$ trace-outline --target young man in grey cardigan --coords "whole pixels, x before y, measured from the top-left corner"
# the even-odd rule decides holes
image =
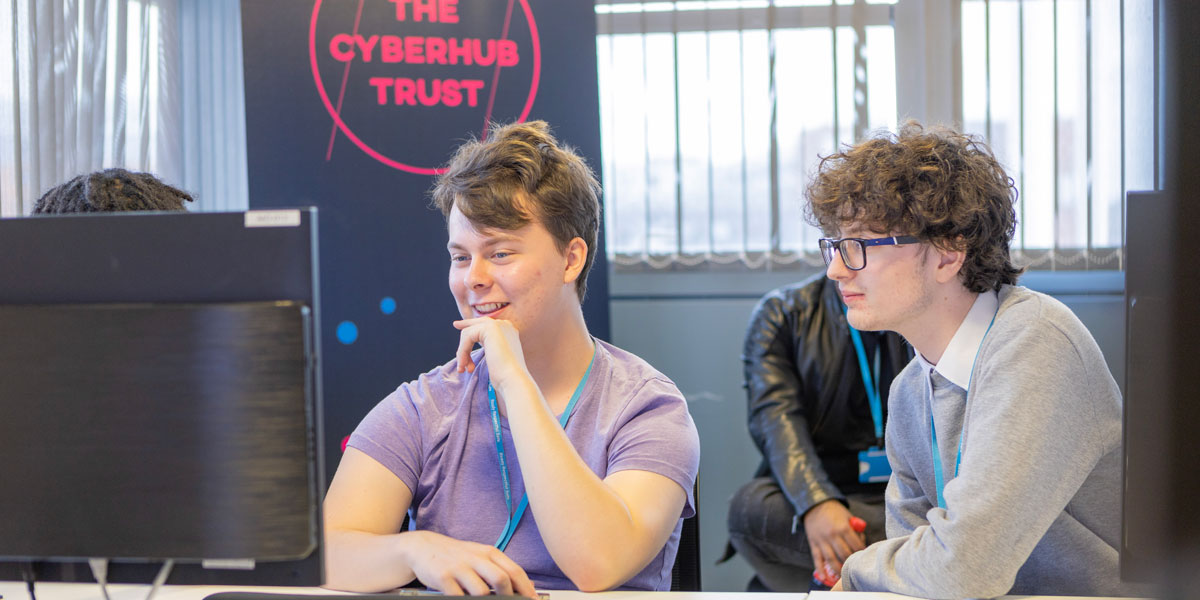
[[[946,129],[925,129],[910,121],[895,135],[878,136],[824,159],[808,193],[807,217],[831,237],[820,241],[828,277],[837,282],[852,325],[859,330],[893,330],[903,335],[918,355],[892,382],[885,449],[894,472],[886,490],[886,539],[848,557],[839,589],[894,592],[927,598],[993,597],[1006,594],[1121,595],[1130,591],[1119,579],[1121,452],[1121,397],[1096,342],[1072,312],[1054,298],[1015,285],[1020,270],[1012,265],[1008,249],[1015,229],[1014,186],[987,146],[975,139]]]

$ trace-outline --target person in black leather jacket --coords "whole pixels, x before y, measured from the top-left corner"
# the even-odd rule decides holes
[[[758,304],[748,325],[743,354],[749,431],[763,458],[755,477],[732,497],[728,520],[731,545],[756,569],[750,590],[803,592],[814,583],[814,571],[831,574],[817,578],[831,583],[848,554],[884,537],[883,493],[887,482],[860,483],[860,453],[883,444],[876,434],[886,422],[887,391],[893,378],[912,358],[911,349],[899,335],[891,332],[860,332],[864,358],[873,383],[877,381],[882,423],[876,428],[858,352],[853,341],[837,286],[823,274],[770,292]],[[848,521],[854,515],[868,522],[864,533],[855,532]]]

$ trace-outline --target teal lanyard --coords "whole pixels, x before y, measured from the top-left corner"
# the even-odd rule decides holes
[[[869,367],[864,346],[860,332],[847,322],[852,340],[855,348],[862,377],[868,398],[876,437],[876,447],[882,448],[883,438],[883,423],[881,399],[879,389],[879,372],[880,350],[877,344],[874,359],[874,378]],[[844,307],[847,312],[849,307]]]
[[[488,396],[496,447],[498,452],[498,457],[506,507],[509,515],[501,534],[495,543],[495,547],[502,551],[506,548],[528,505],[528,495],[523,495],[514,513],[506,456],[502,438],[496,395],[493,387],[489,380],[488,389]],[[559,419],[560,425],[565,428],[574,407],[578,401],[589,377],[595,357],[595,349],[586,372],[579,383]]]
[[[938,508],[947,509],[944,497],[944,482],[943,465],[937,443],[936,431],[933,416],[933,406],[932,387],[930,384],[930,421],[931,439],[935,480],[935,491]],[[988,327],[980,341],[979,347],[973,360],[967,387],[964,391],[964,404],[973,379],[975,363],[981,350],[983,341],[994,323],[995,313]],[[961,462],[965,426],[966,414],[964,405],[963,420],[955,463],[954,477],[957,477]],[[930,376],[927,372],[926,377]]]

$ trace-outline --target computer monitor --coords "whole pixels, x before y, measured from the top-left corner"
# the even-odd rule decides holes
[[[1171,310],[1172,290],[1171,274],[1163,267],[1171,262],[1177,247],[1172,235],[1175,207],[1171,196],[1163,192],[1143,191],[1127,193],[1125,266],[1126,350],[1123,437],[1124,464],[1122,501],[1123,509],[1120,566],[1122,580],[1143,583],[1160,583],[1165,575],[1164,568],[1171,556],[1168,544],[1167,519],[1162,518],[1167,506],[1170,477],[1170,405],[1173,400],[1170,371],[1172,350],[1166,342],[1175,326]]]
[[[53,216],[0,220],[0,474],[0,579],[21,579],[23,565],[32,565],[38,581],[94,581],[85,559],[107,557],[109,582],[150,583],[164,559],[176,561],[167,584],[318,585],[324,582],[320,507],[325,480],[322,456],[319,311],[316,209],[237,213],[138,213]]]
[[[1197,300],[1200,296],[1200,268],[1196,241],[1200,223],[1200,153],[1196,152],[1195,132],[1200,130],[1200,112],[1196,108],[1200,92],[1200,40],[1193,25],[1200,20],[1200,4],[1192,0],[1155,0],[1152,4],[1156,36],[1156,74],[1155,182],[1162,192],[1129,195],[1126,213],[1126,288],[1129,336],[1127,346],[1124,517],[1122,548],[1122,577],[1158,583],[1156,592],[1144,594],[1165,599],[1192,599],[1200,597],[1200,513],[1194,506],[1200,495],[1200,471],[1195,464],[1200,452],[1200,393],[1196,382],[1197,358],[1200,354],[1200,320],[1197,316]]]

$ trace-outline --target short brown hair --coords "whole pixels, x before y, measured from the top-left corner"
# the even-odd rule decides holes
[[[845,225],[855,223],[875,231],[915,236],[939,248],[960,250],[966,253],[960,276],[964,286],[974,293],[999,289],[1002,284],[1014,284],[1022,270],[1012,265],[1009,247],[1016,228],[1015,187],[985,142],[944,127],[923,128],[918,122],[907,121],[896,136],[885,132],[823,159],[806,192],[806,221],[821,228],[828,235],[834,235]]]
[[[586,280],[595,257],[600,215],[600,186],[591,170],[573,148],[559,144],[544,120],[504,125],[493,124],[487,137],[482,140],[470,140],[459,147],[443,173],[437,179],[431,193],[435,204],[447,219],[455,205],[469,221],[480,226],[508,230],[519,229],[536,219],[549,231],[561,253],[572,239],[579,237],[587,244],[587,256],[575,287],[581,303],[586,295]]]

